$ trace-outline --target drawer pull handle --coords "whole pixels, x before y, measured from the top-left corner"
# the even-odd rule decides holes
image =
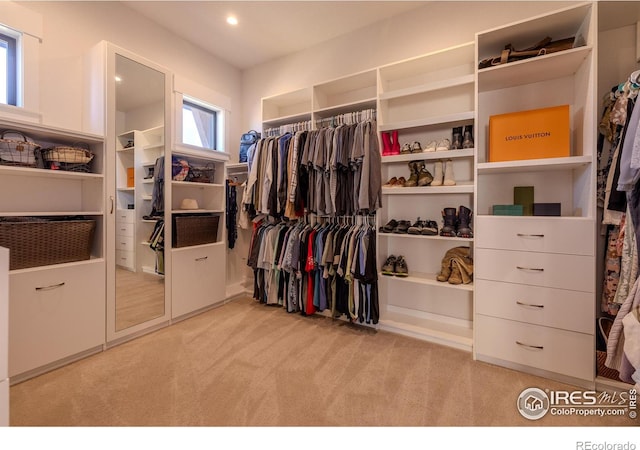
[[[208,256],[203,257],[197,258],[196,257],[195,261],[203,261],[208,259]]]
[[[531,234],[517,233],[517,236],[520,237],[544,237],[544,234]]]
[[[516,344],[520,346],[521,346],[538,350],[543,350],[544,348],[543,346],[539,346],[526,344],[518,341],[516,341]]]
[[[544,305],[531,304],[525,303],[518,301],[516,301],[517,304],[523,306],[539,308],[544,308]]]
[[[522,270],[538,271],[541,272],[545,270],[542,268],[533,268],[527,267],[517,266],[516,265],[517,269]]]
[[[61,283],[53,285],[41,287],[36,287],[35,289],[36,291],[47,290],[55,289],[61,287],[65,285],[65,282],[61,282]]]

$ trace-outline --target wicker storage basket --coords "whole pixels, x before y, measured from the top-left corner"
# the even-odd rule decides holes
[[[96,225],[95,220],[81,220],[26,218],[8,218],[0,220],[0,246],[10,248],[10,270],[64,263],[90,259],[91,251]]]
[[[35,150],[39,149],[39,145],[33,142],[22,133],[17,131],[5,130],[0,135],[0,164],[7,165],[31,167],[35,167],[37,163]]]
[[[81,147],[65,146],[55,146],[57,147],[42,149],[41,151],[42,159],[46,168],[57,169],[68,171],[83,172],[90,172],[90,163],[93,159],[94,155],[90,150]]]
[[[218,232],[219,216],[205,215],[175,215],[173,227],[173,247],[176,248],[211,243],[216,242]]]

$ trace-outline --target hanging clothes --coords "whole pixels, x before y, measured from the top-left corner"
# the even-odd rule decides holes
[[[606,366],[619,371],[620,379],[640,387],[640,318],[640,278],[638,278],[638,257],[640,249],[640,106],[636,100],[639,87],[638,81],[640,71],[632,73],[628,81],[620,85],[615,91],[616,100],[607,114],[616,129],[601,121],[601,134],[612,135],[619,138],[616,147],[617,154],[611,159],[616,164],[615,171],[609,169],[607,185],[614,184],[618,191],[625,194],[625,209],[620,217],[617,242],[615,248],[620,256],[620,267],[614,299],[609,304],[610,312],[615,313],[615,320],[608,337]],[[607,203],[605,199],[605,217],[608,210],[614,208],[610,195]],[[608,247],[611,253],[613,242],[611,238]],[[615,309],[611,310],[611,305],[618,305]]]
[[[236,184],[227,179],[225,184],[226,200],[226,224],[228,244],[228,249],[233,249],[237,238],[237,214],[238,210],[237,201]]]
[[[254,269],[254,299],[262,303],[282,306],[289,313],[297,312],[307,316],[318,312],[331,311],[331,317],[345,316],[353,322],[376,324],[379,319],[379,307],[376,264],[375,231],[370,224],[356,224],[346,225],[335,222],[317,223],[312,225],[301,220],[275,223],[262,218],[254,225],[247,264]]]
[[[257,142],[253,162],[242,201],[244,209],[279,218],[299,219],[305,212],[325,216],[345,216],[359,214],[371,214],[381,207],[381,158],[375,120],[367,120],[359,123],[342,124],[334,128],[325,128],[309,131],[288,132],[282,135],[264,137]]]

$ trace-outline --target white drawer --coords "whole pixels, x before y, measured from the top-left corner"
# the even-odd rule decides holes
[[[105,338],[105,266],[103,260],[77,264],[71,264],[53,268],[22,271],[10,274],[10,286],[9,375],[14,376],[104,344]]]
[[[508,320],[478,315],[474,324],[476,329],[474,345],[478,356],[482,355],[535,368],[586,380],[594,380],[594,337],[590,335],[534,325]]]
[[[595,293],[595,257],[557,254],[485,249],[481,248],[475,250],[474,261],[474,278],[556,288]]]
[[[124,267],[128,269],[135,270],[135,253],[132,251],[128,251],[116,250],[116,264],[119,266]]]
[[[117,235],[115,238],[115,246],[116,250],[131,252],[135,250],[134,245],[134,238],[131,236]]]
[[[0,427],[4,427],[9,426],[9,400],[9,379],[2,379],[0,382]]]
[[[591,256],[595,255],[595,226],[593,220],[580,218],[513,217],[507,216],[477,216],[475,222],[476,248],[486,248],[516,250],[535,252],[559,253]]]
[[[116,236],[125,236],[134,237],[134,233],[135,227],[133,223],[117,223],[116,226]]]
[[[595,299],[592,293],[500,282],[475,279],[474,283],[476,292],[475,313],[484,315],[515,320],[528,323],[553,327],[594,335],[595,321],[594,309]]]
[[[225,247],[223,243],[198,246],[188,248],[176,249],[172,250],[172,318],[181,316],[224,300],[226,294],[225,283],[226,276],[224,264],[221,266],[220,261],[224,261]]]
[[[118,209],[116,212],[116,223],[134,223],[135,221],[135,210],[123,209]]]

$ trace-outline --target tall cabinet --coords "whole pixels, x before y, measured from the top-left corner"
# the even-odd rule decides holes
[[[40,231],[37,224],[28,231],[23,231],[19,239],[8,238],[12,247],[21,249],[20,254],[36,254],[24,249],[48,249],[43,257],[42,251],[35,257],[12,261],[9,272],[9,355],[8,374],[12,383],[17,382],[91,353],[101,351],[105,338],[105,213],[104,204],[105,182],[105,144],[102,136],[17,121],[1,119],[0,129],[18,132],[44,149],[56,149],[85,147],[94,157],[83,171],[66,170],[72,166],[51,170],[39,164],[32,166],[0,164],[0,188],[12,195],[4,195],[0,200],[0,216],[11,221],[53,220],[51,230],[57,237]],[[71,219],[96,224],[93,232],[81,232]],[[74,245],[85,250],[65,257],[60,256],[63,250]],[[11,231],[3,228],[3,237],[11,236]]]
[[[477,70],[477,169],[475,280],[474,355],[478,359],[586,386],[592,386],[594,379],[595,278],[596,206],[595,202],[596,140],[596,57],[595,4],[588,3],[477,34],[478,61],[499,54],[507,43],[519,48],[548,36],[556,40],[576,36],[576,48]],[[566,157],[491,162],[489,156],[489,122],[492,115],[549,107],[569,104],[571,155]],[[533,186],[535,203],[561,203],[561,217],[520,216],[492,216],[492,205],[512,204],[515,186]]]
[[[172,224],[175,228],[172,234],[171,247],[172,269],[172,296],[171,315],[173,319],[185,318],[203,309],[222,302],[226,299],[225,195],[225,164],[229,156],[222,153],[200,150],[179,145],[172,148],[171,156],[179,161],[186,161],[199,173],[203,173],[203,180],[171,180],[170,187]],[[194,210],[183,210],[184,201],[195,200],[198,208]],[[202,226],[206,231],[206,236],[202,236]]]

